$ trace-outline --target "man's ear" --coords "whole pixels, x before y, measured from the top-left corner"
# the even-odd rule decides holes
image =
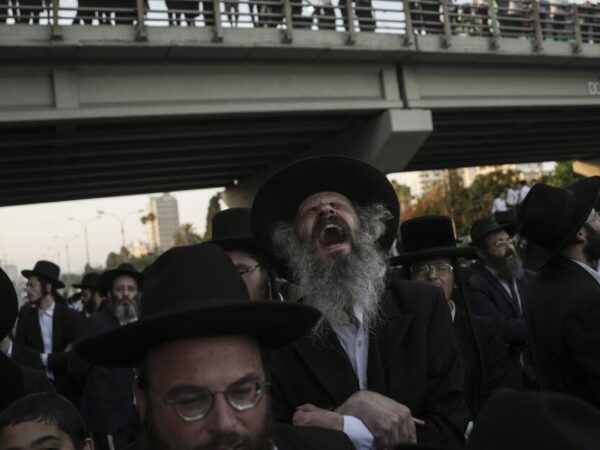
[[[584,227],[581,227],[576,234],[574,238],[577,243],[583,243],[587,242],[587,232]]]
[[[82,448],[82,450],[95,450],[94,442],[93,439],[87,437]]]
[[[140,418],[140,422],[143,423],[145,422],[145,418],[147,406],[147,397],[145,392],[139,386],[137,377],[133,382],[134,403],[138,412]]]

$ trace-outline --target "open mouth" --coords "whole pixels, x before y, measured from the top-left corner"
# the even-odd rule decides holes
[[[339,244],[344,243],[347,239],[347,235],[340,225],[330,223],[323,227],[319,235],[319,240],[320,244],[324,247],[330,247]]]

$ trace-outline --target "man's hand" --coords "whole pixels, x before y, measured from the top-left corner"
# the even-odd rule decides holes
[[[379,448],[392,448],[402,444],[417,444],[416,423],[423,424],[420,420],[413,418],[410,410],[406,406],[380,394],[369,391],[357,391],[335,410],[342,415],[351,415],[360,419],[374,436]]]
[[[331,411],[319,408],[311,404],[306,404],[299,406],[293,416],[293,424],[299,426],[310,426],[342,431],[343,431],[343,416],[335,411]]]
[[[71,342],[70,344],[69,344],[65,347],[64,352],[68,352],[72,351],[74,346],[73,345]]]

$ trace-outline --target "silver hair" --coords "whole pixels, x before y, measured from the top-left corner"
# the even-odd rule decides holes
[[[276,223],[272,235],[272,240],[277,256],[284,259],[291,273],[294,282],[299,285],[304,296],[305,303],[320,310],[324,318],[312,329],[311,335],[314,340],[321,340],[325,335],[327,322],[333,326],[347,322],[350,317],[354,317],[353,309],[356,305],[363,310],[363,322],[368,328],[376,327],[380,314],[380,302],[387,283],[387,249],[382,249],[378,241],[386,231],[385,223],[393,217],[383,204],[376,203],[366,206],[354,206],[358,219],[358,228],[351,234],[352,250],[350,254],[337,256],[333,262],[329,262],[320,257],[315,246],[301,238],[293,221]]]

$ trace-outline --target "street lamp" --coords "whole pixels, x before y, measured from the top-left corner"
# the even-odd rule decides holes
[[[65,246],[66,257],[67,263],[67,268],[68,274],[71,274],[70,258],[69,245],[69,241],[75,239],[79,237],[79,235],[75,235],[69,238],[63,238],[58,236],[54,236],[54,239],[59,240],[63,242]]]
[[[89,242],[88,236],[87,225],[92,221],[97,219],[101,216],[99,215],[85,221],[80,220],[73,217],[69,217],[68,220],[80,223],[83,226],[84,232],[86,251],[87,267],[91,267],[90,263]]]
[[[121,235],[122,239],[122,248],[126,247],[125,235],[125,231],[124,227],[126,219],[136,214],[139,214],[144,212],[143,208],[138,210],[134,211],[128,213],[122,217],[120,217],[115,214],[100,210],[96,212],[100,215],[104,215],[112,217],[118,220],[120,224]]]

